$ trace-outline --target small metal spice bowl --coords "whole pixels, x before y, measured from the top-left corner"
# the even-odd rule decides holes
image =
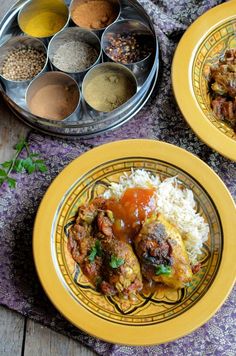
[[[137,82],[135,77],[131,71],[123,65],[115,63],[103,63],[95,66],[87,73],[82,84],[82,94],[88,110],[91,116],[100,117],[106,117],[106,114],[110,113],[123,106],[130,101],[137,91]]]
[[[41,75],[32,81],[27,90],[26,95],[26,103],[29,110],[35,116],[49,120],[60,121],[78,121],[80,116],[80,91],[77,82],[71,77],[64,73],[55,71],[53,72],[48,72]]]
[[[100,41],[98,37],[92,32],[88,30],[76,27],[71,27],[65,29],[61,31],[52,38],[49,44],[48,49],[48,53],[50,61],[53,67],[53,69],[68,73],[79,83],[81,83],[84,77],[89,70],[95,65],[101,62],[102,58],[102,53]],[[69,49],[65,47],[73,43],[78,46],[80,49],[81,54],[83,49],[79,47],[79,42],[82,42],[88,47],[85,47],[88,55],[92,56],[91,59],[93,61],[86,66],[86,58],[81,58],[81,63],[79,63],[79,53],[71,53]],[[78,71],[68,69],[70,61],[71,66],[80,65],[85,65],[85,69]],[[63,54],[62,62],[61,67],[58,63],[56,66],[56,56],[59,52],[59,49]],[[73,57],[73,61],[71,60]]]
[[[69,10],[64,0],[30,0],[32,1],[27,1],[18,14],[18,24],[22,32],[30,36],[42,39],[46,43],[48,43],[48,39],[55,35],[58,32],[68,25],[69,21]]]
[[[129,20],[120,20],[109,26],[107,28],[104,32],[101,39],[102,47],[104,54],[104,61],[111,61],[125,65],[135,74],[140,86],[143,84],[145,75],[149,70],[150,66],[153,61],[153,57],[155,53],[155,36],[149,27],[148,27],[140,21],[128,19]]]
[[[0,79],[3,84],[8,95],[19,105],[24,106],[25,92],[30,82],[36,77],[42,73],[49,70],[48,65],[48,61],[47,50],[44,44],[38,39],[32,37],[26,36],[17,36],[13,37],[4,43],[0,48]],[[5,64],[8,57],[13,53],[17,53],[17,51],[26,50],[30,49],[35,50],[45,55],[45,62],[42,66],[42,68],[39,72],[28,79],[22,80],[9,79],[9,77],[5,77],[3,71],[4,64]],[[14,71],[23,72],[21,67],[17,68],[15,63],[12,63],[11,59],[12,69]],[[27,66],[27,70],[31,68]],[[25,63],[25,60],[22,65],[22,67]],[[33,66],[32,70],[35,70]]]
[[[70,6],[69,10],[70,12],[70,16],[74,24],[77,26],[91,30],[92,30],[100,37],[105,28],[116,21],[120,17],[121,9],[121,5],[119,0],[72,0]],[[100,11],[105,11],[100,18],[99,8],[95,8],[100,5]],[[112,12],[112,17],[109,21],[109,12]],[[109,9],[105,9],[107,2]],[[77,19],[76,15],[78,15],[82,17]]]

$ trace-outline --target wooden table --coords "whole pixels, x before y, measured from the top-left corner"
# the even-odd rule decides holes
[[[7,308],[0,307],[0,356],[29,356],[34,355],[51,356],[70,356],[79,355],[92,356],[94,353],[72,340],[43,327],[36,323],[18,314],[6,309]],[[20,137],[25,137],[29,130],[26,126],[17,119],[15,117],[8,109],[0,96],[0,163],[12,157],[13,147]],[[0,18],[2,18],[5,13],[15,2],[15,0],[1,0],[0,7]]]

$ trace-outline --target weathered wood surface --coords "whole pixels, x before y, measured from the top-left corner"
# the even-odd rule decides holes
[[[11,157],[12,151],[12,147],[19,139],[19,137],[25,137],[29,129],[14,116],[6,106],[3,101],[3,100],[0,94],[0,158],[0,162],[7,159]],[[7,11],[16,1],[14,0],[1,0],[0,5],[0,20]]]
[[[22,124],[6,106],[3,101],[2,97],[0,95],[0,162],[7,160],[12,156],[13,150],[14,145],[19,141],[19,138],[26,136],[29,130],[26,125]]]
[[[77,355],[90,356],[94,355],[94,353],[73,340],[68,338],[38,324],[30,320],[27,320],[27,324],[26,331],[24,351],[24,356],[30,356],[34,355],[41,356],[57,356],[75,356]]]
[[[0,307],[0,356],[21,356],[22,347],[23,343],[24,335],[24,328],[25,318],[21,316],[2,307]]]
[[[13,312],[2,307],[0,307],[0,355],[9,356],[15,355],[16,356],[21,356],[24,337],[24,330],[25,318]],[[10,158],[12,153],[12,147],[17,141],[20,135],[25,136],[28,129],[16,119],[5,106],[1,97],[0,98],[0,162],[1,162]],[[0,6],[0,18],[2,18],[5,13],[14,2],[13,0],[2,0]]]
[[[33,356],[31,355],[40,356],[73,356],[78,355],[91,356],[95,354],[78,343],[66,337],[56,333],[33,322],[33,321],[26,319],[20,315],[4,308],[0,306],[0,356]],[[0,97],[0,163],[8,159],[12,156],[14,146],[20,137],[25,137],[29,131],[28,127],[19,121],[10,111],[5,105],[1,96]],[[0,5],[0,18],[2,18],[5,13],[15,2],[14,0],[1,0]]]

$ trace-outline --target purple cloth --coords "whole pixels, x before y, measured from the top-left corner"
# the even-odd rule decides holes
[[[236,164],[224,158],[199,141],[185,122],[177,107],[171,90],[170,69],[174,50],[181,36],[188,26],[200,15],[210,8],[222,2],[212,0],[196,1],[172,0],[153,1],[145,0],[142,3],[154,22],[161,49],[161,66],[158,84],[154,93],[148,103],[136,117],[117,130],[89,140],[69,141],[58,139],[32,132],[29,137],[31,149],[41,153],[47,163],[49,170],[46,174],[39,173],[31,175],[23,174],[15,174],[18,183],[16,190],[10,190],[5,186],[0,189],[0,225],[1,229],[0,250],[0,303],[57,331],[67,335],[90,347],[100,355],[180,355],[184,354],[193,355],[236,355],[235,316],[236,291],[232,292],[230,296],[222,307],[210,321],[191,334],[171,343],[149,347],[130,347],[109,344],[89,336],[77,329],[64,319],[54,308],[43,292],[35,271],[32,254],[32,231],[35,215],[39,204],[46,190],[53,179],[69,162],[82,153],[100,144],[126,138],[149,138],[161,140],[180,146],[197,155],[212,167],[228,187],[236,200]]]

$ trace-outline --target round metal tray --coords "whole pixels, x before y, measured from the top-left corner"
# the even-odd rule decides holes
[[[135,0],[121,0],[121,13],[119,19],[136,19],[141,21],[149,27],[153,33],[155,40],[155,51],[153,55],[153,59],[150,64],[148,70],[145,74],[138,73],[138,89],[136,94],[127,102],[115,110],[108,114],[100,115],[92,114],[86,109],[86,105],[82,104],[83,109],[80,116],[77,121],[70,121],[66,120],[62,121],[48,120],[33,115],[28,111],[25,100],[21,100],[25,93],[20,93],[19,97],[9,93],[0,79],[0,90],[6,103],[19,119],[28,125],[42,132],[53,135],[63,137],[90,137],[118,127],[133,117],[142,108],[149,98],[154,88],[157,79],[159,67],[159,48],[153,25],[149,17],[141,5]],[[19,0],[8,12],[0,23],[0,46],[11,37],[23,34],[20,29],[17,22],[17,17],[18,13],[28,0]],[[71,1],[67,0],[66,3],[69,7]],[[69,26],[73,25],[69,22]]]

